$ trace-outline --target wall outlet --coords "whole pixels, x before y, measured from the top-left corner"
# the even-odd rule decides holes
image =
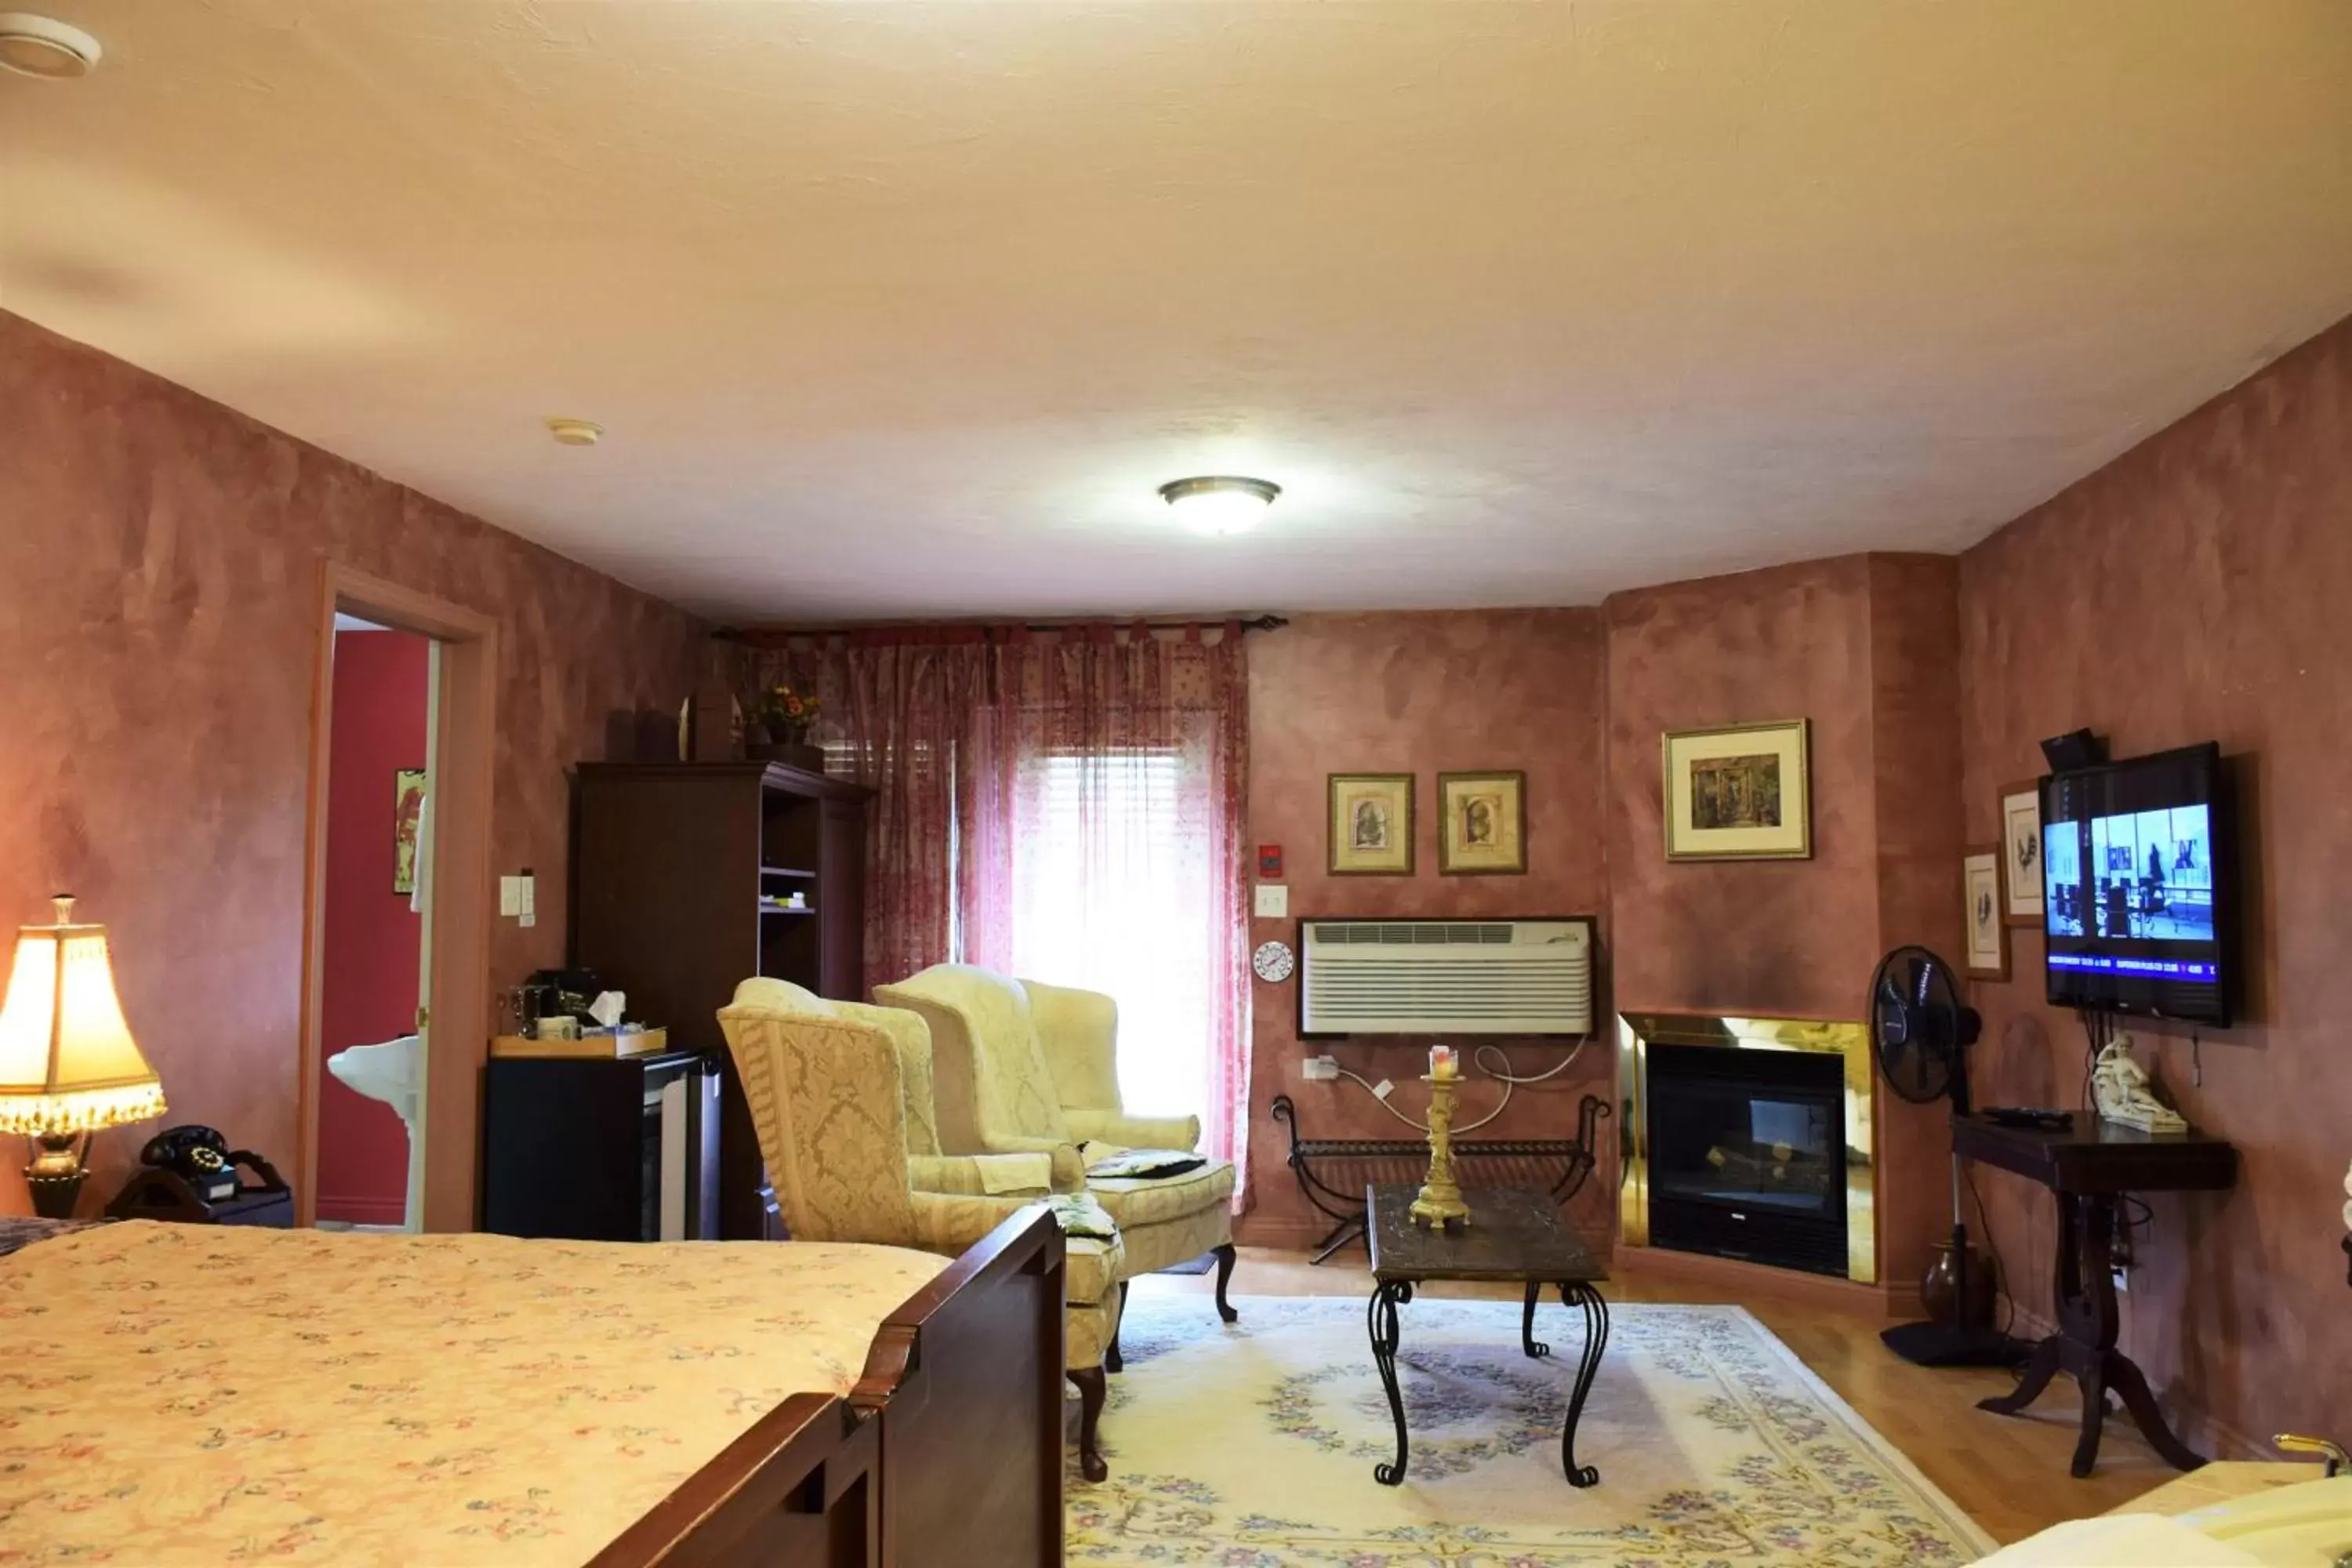
[[[1307,1058],[1303,1065],[1303,1077],[1309,1081],[1335,1081],[1339,1076],[1339,1068],[1336,1058],[1325,1055]]]
[[[1383,1100],[1388,1100],[1393,1091],[1394,1086],[1391,1080],[1384,1079],[1372,1087],[1372,1091],[1376,1097]]]

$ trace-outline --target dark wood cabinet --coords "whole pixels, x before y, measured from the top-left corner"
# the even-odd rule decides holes
[[[782,1234],[748,1112],[715,1016],[741,980],[756,975],[782,979],[832,999],[861,999],[866,817],[870,791],[844,781],[775,763],[583,765],[578,770],[571,927],[572,961],[628,994],[631,1016],[667,1026],[672,1048],[705,1051],[721,1063],[720,1234],[729,1239],[779,1238]]]

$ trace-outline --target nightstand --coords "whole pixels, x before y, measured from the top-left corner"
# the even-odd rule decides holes
[[[235,1194],[215,1202],[207,1202],[176,1172],[165,1165],[140,1166],[107,1207],[108,1216],[118,1219],[144,1219],[180,1223],[230,1225],[292,1228],[295,1224],[294,1194],[268,1162],[248,1152],[238,1151],[229,1156],[233,1164],[244,1166],[260,1179],[257,1182],[241,1181]]]

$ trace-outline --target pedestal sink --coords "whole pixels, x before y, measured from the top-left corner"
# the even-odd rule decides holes
[[[390,1105],[406,1128],[409,1152],[405,1185],[405,1229],[416,1230],[420,1215],[422,1194],[421,1130],[419,1125],[424,1072],[423,1035],[413,1034],[380,1043],[352,1047],[329,1057],[327,1067],[336,1079],[354,1091]]]

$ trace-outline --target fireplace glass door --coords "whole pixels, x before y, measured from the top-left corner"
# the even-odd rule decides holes
[[[1648,1098],[1652,1244],[1842,1276],[1846,1269],[1846,1152],[1842,1063],[1835,1058],[1811,1054],[1656,1043],[1650,1049]]]

